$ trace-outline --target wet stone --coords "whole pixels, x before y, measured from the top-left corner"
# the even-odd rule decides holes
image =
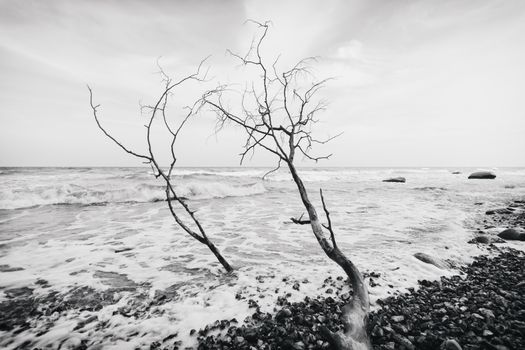
[[[21,267],[13,267],[9,265],[5,264],[0,264],[0,272],[12,272],[21,271],[25,269]]]

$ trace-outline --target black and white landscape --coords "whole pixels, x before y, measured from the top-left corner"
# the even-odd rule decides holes
[[[33,349],[521,349],[525,347],[525,137],[525,103],[520,93],[525,90],[525,4],[520,1],[235,1],[4,1],[0,1],[0,247],[0,349]]]

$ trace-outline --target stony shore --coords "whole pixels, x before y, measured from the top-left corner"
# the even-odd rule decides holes
[[[486,208],[472,229],[475,234],[470,243],[479,245],[488,254],[477,257],[473,263],[460,269],[461,274],[436,281],[420,281],[418,287],[379,301],[380,308],[369,315],[369,331],[375,349],[440,349],[447,340],[449,349],[494,349],[498,350],[525,349],[525,255],[522,251],[510,248],[497,233],[505,228],[515,230],[519,234],[506,236],[517,240],[516,247],[521,249],[521,233],[525,227],[525,201],[517,200],[503,207]],[[272,313],[262,312],[256,300],[239,294],[240,299],[245,299],[253,313],[246,319],[218,320],[200,329],[192,330],[190,335],[198,344],[198,349],[330,349],[330,345],[321,333],[322,326],[336,332],[342,328],[342,307],[350,297],[345,279],[341,276],[328,276],[323,283],[323,295],[292,302],[287,293],[279,297]],[[37,322],[42,335],[48,332],[62,313],[76,310],[79,316],[75,329],[104,329],[109,321],[97,319],[96,311],[116,304],[128,285],[120,282],[120,288],[98,291],[88,287],[78,287],[60,294],[55,290],[37,298],[30,287],[3,290],[9,299],[0,303],[0,331],[19,333],[34,328]],[[152,312],[157,305],[171,302],[171,295],[160,294],[150,299],[145,295],[140,304],[116,308],[114,313],[125,317],[141,317],[143,313]],[[150,349],[183,349],[180,334],[175,333],[150,344]],[[86,339],[60,344],[60,348],[87,349],[91,347]],[[291,289],[299,289],[301,284],[309,281],[285,280]],[[34,288],[50,289],[47,281],[38,279]],[[27,340],[17,349],[35,349],[34,342]],[[376,272],[367,272],[371,286],[379,276]],[[2,265],[0,270],[15,271],[13,267]],[[81,313],[87,313],[90,317],[80,318]]]
[[[410,289],[409,292],[378,301],[381,307],[369,315],[369,330],[374,349],[493,349],[498,350],[525,349],[525,254],[521,251],[497,244],[505,241],[495,235],[488,234],[485,230],[497,227],[505,227],[521,230],[525,228],[525,201],[517,200],[506,207],[488,211],[475,230],[478,234],[470,243],[482,245],[489,254],[477,257],[472,264],[461,268],[461,274],[436,281],[421,280],[417,289]],[[248,301],[255,312],[241,324],[236,319],[217,321],[194,333],[201,349],[331,349],[330,345],[322,335],[321,326],[336,331],[342,328],[342,308],[349,296],[341,292],[344,282],[342,277],[325,279],[325,286],[332,286],[334,294],[314,298],[306,297],[304,301],[291,303],[284,297],[279,298],[275,314],[261,312],[255,300]],[[152,348],[164,348],[158,344],[152,344]]]

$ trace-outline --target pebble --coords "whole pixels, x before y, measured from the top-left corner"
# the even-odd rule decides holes
[[[471,350],[494,349],[498,350],[525,349],[525,255],[519,251],[494,245],[492,240],[483,246],[500,254],[493,257],[481,256],[475,258],[473,263],[461,268],[463,275],[443,277],[438,281],[421,280],[419,289],[410,288],[408,293],[399,294],[378,301],[380,308],[369,314],[369,332],[374,349],[378,350],[391,349],[416,349]],[[278,309],[275,315],[261,312],[257,306],[255,313],[241,325],[231,325],[225,328],[225,335],[212,335],[198,337],[198,350],[215,349],[237,349],[242,350],[261,349],[318,350],[331,348],[320,330],[322,326],[335,333],[343,329],[342,307],[349,301],[346,293],[333,293],[337,288],[333,281],[342,281],[343,277],[334,278],[330,276],[324,280],[324,296],[306,297],[302,302],[289,302],[290,293],[278,297]],[[525,227],[525,216],[521,210],[495,210],[482,225],[500,227],[506,221],[514,227]],[[292,288],[298,290],[300,283],[294,282]],[[380,277],[368,272],[366,277]],[[522,210],[525,206],[525,201],[519,204]],[[481,229],[483,235],[490,235]]]

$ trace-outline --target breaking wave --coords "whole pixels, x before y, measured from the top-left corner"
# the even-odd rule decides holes
[[[75,204],[86,205],[99,205],[109,203],[126,203],[155,202],[165,200],[165,187],[161,185],[156,185],[144,183],[123,187],[103,185],[92,186],[86,187],[73,184],[60,184],[8,189],[0,192],[0,209],[16,209],[47,205],[71,205]],[[219,198],[254,195],[267,191],[262,183],[256,183],[243,185],[215,182],[189,182],[174,186],[178,195],[190,199],[198,200],[203,199]]]

